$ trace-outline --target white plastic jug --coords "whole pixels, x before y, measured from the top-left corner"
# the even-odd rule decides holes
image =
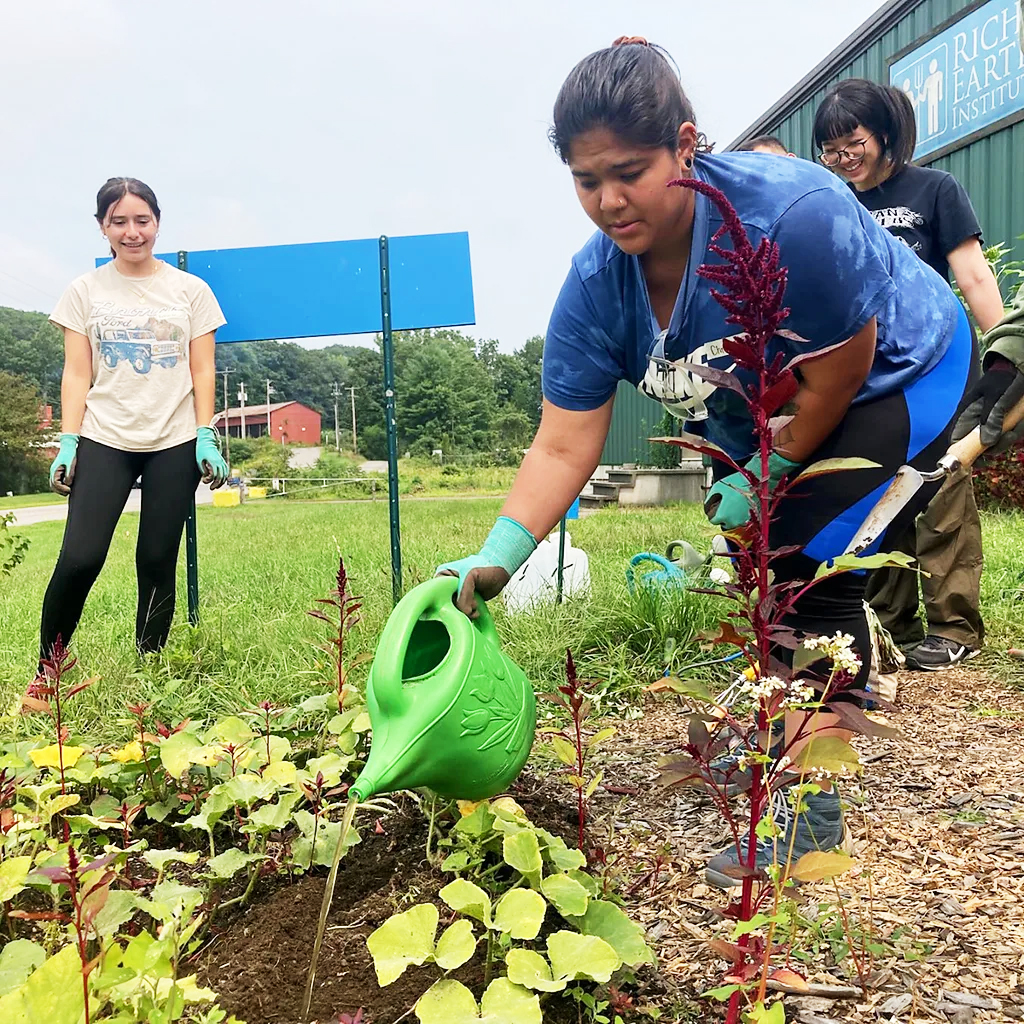
[[[540,542],[528,561],[516,572],[503,592],[507,610],[513,613],[529,611],[538,605],[556,603],[559,537],[556,533]],[[572,545],[571,536],[566,532],[563,565],[563,597],[582,597],[590,593],[589,559],[585,551]]]

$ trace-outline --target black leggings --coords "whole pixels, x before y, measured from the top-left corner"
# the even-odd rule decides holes
[[[200,476],[195,459],[195,443],[191,441],[156,452],[121,451],[82,437],[79,444],[63,544],[43,601],[40,648],[40,657],[49,657],[58,635],[67,646],[78,623],[87,596],[104,563],[116,525],[136,479],[142,476],[141,513],[136,551],[138,597],[135,640],[141,653],[160,649],[166,641],[174,611],[176,561],[183,529]]]

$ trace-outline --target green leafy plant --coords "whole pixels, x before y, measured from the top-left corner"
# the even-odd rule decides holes
[[[15,513],[0,513],[0,575],[7,576],[23,561],[30,544],[29,539],[12,532],[10,528],[15,522]]]
[[[460,874],[439,892],[444,904],[461,916],[435,940],[439,916],[434,904],[420,904],[389,919],[367,939],[381,986],[392,983],[410,966],[432,962],[449,972],[471,960],[478,943],[474,922],[482,927],[485,952],[483,1000],[479,1008],[471,992],[455,980],[446,978],[432,986],[415,1006],[421,1024],[443,1019],[462,1019],[443,1014],[492,1013],[499,992],[505,1005],[503,1020],[520,1024],[539,1019],[541,1000],[581,979],[593,983],[607,982],[618,969],[654,962],[640,928],[614,903],[601,899],[598,882],[584,871],[585,857],[546,830],[533,824],[514,800],[506,797],[469,806],[439,845],[451,849],[441,868]],[[537,949],[551,909],[564,925],[545,934],[543,951]],[[497,965],[504,965],[505,977],[491,978]]]

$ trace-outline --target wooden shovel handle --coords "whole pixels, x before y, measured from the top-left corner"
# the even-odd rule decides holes
[[[965,437],[951,445],[946,454],[955,458],[962,467],[970,467],[981,454],[986,450],[986,446],[982,443],[980,435],[980,427],[976,427]],[[1018,425],[1024,418],[1024,397],[1022,397],[1004,417],[1002,431],[1006,433]]]

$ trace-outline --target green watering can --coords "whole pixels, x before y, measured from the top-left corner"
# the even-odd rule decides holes
[[[394,609],[380,637],[367,684],[367,704],[372,727],[372,740],[368,762],[349,792],[361,802],[378,793],[425,786],[448,799],[480,800],[503,792],[518,775],[530,754],[536,726],[535,696],[523,671],[501,652],[493,619],[478,597],[479,618],[471,622],[452,602],[460,581],[454,576],[438,576],[409,591]]]

